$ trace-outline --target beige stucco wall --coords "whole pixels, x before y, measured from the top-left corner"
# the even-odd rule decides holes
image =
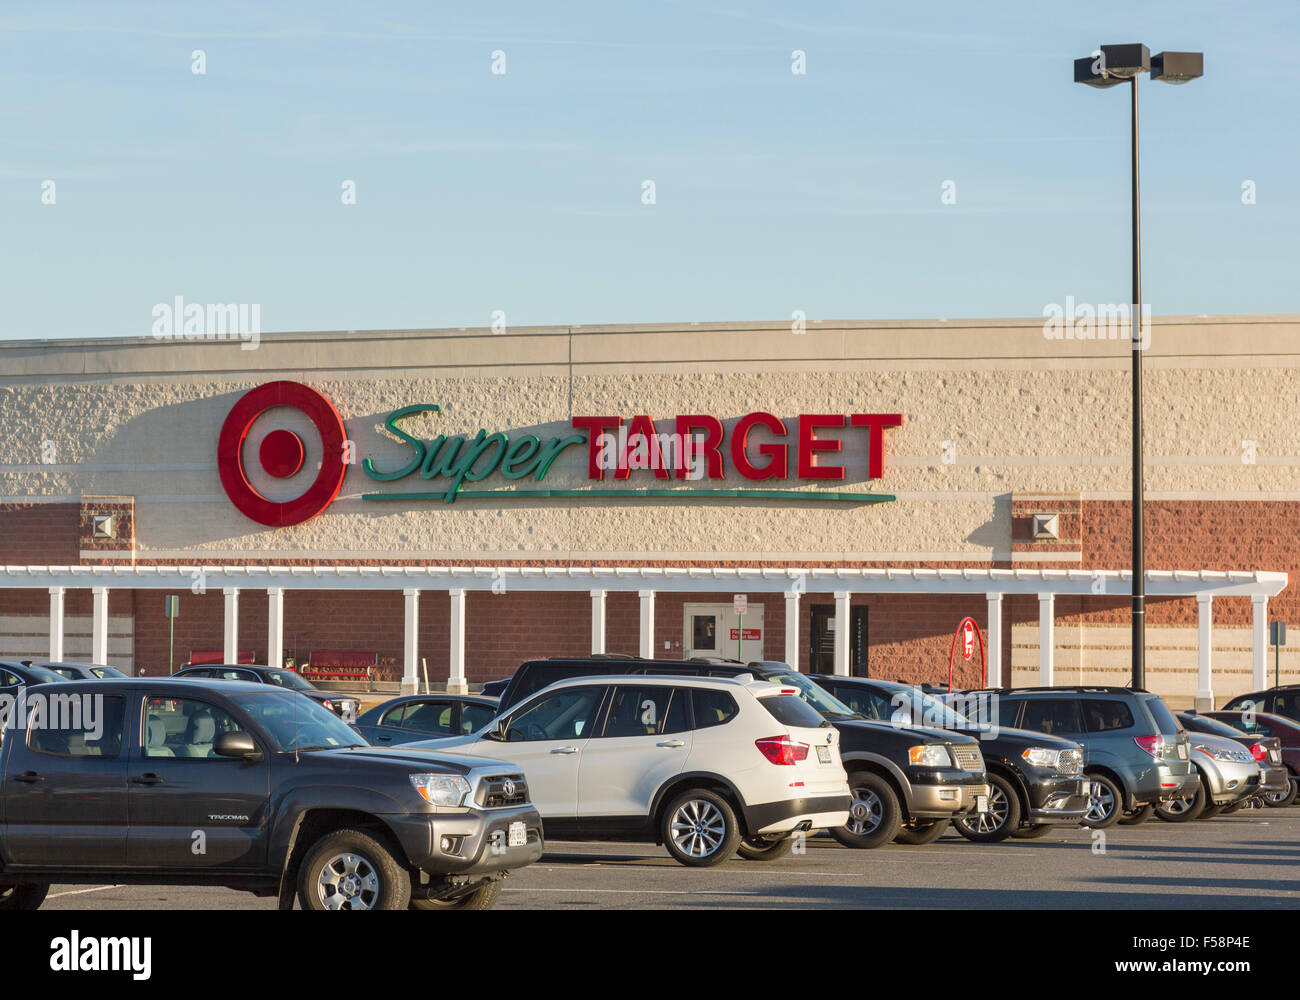
[[[1127,341],[1049,341],[1039,320],[811,324],[802,335],[783,323],[522,329],[496,336],[485,330],[264,335],[256,351],[215,342],[91,341],[0,345],[0,501],[75,499],[86,493],[136,497],[137,557],[413,557],[942,561],[1006,559],[1010,546],[1009,493],[1074,491],[1086,498],[1126,498],[1128,489],[1129,385]],[[444,412],[426,421],[423,437],[488,430],[564,435],[572,415],[714,413],[726,423],[759,408],[789,419],[800,413],[903,412],[907,425],[885,433],[885,478],[865,481],[865,431],[845,432],[847,480],[804,489],[874,490],[898,496],[896,503],[860,506],[790,503],[546,500],[391,505],[362,502],[362,492],[422,488],[420,479],[380,485],[352,466],[338,500],[322,517],[290,529],[264,529],[241,516],[224,496],[216,471],[215,444],[222,421],[239,394],[276,377],[306,382],[334,400],[360,455],[391,468],[405,451],[379,429],[389,411],[409,403],[439,402]],[[1300,499],[1299,380],[1295,378],[1300,317],[1157,319],[1146,358],[1148,498]],[[585,448],[567,449],[542,485],[554,488],[602,488],[587,481]],[[273,496],[291,495],[314,472],[313,435],[307,432],[308,462],[292,485],[260,481]],[[798,481],[751,483],[738,478],[728,464],[727,487],[793,487]],[[662,486],[648,471],[637,471],[625,486]],[[269,414],[254,433],[253,444],[281,415]],[[476,488],[505,488],[510,482],[493,475]],[[1255,463],[1243,463],[1244,441],[1254,441]],[[53,442],[54,462],[42,462],[42,443]],[[290,417],[280,425],[308,428]]]

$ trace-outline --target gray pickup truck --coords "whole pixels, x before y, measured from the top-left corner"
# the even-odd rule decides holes
[[[543,827],[519,768],[501,761],[429,751],[371,747],[333,712],[298,694],[257,684],[160,679],[117,679],[28,686],[0,706],[0,852],[0,909],[31,909],[41,905],[52,882],[88,884],[178,884],[226,887],[278,898],[282,909],[292,908],[295,895],[303,909],[485,909],[496,903],[506,874],[541,858]]]

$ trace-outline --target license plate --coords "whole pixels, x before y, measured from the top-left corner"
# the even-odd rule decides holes
[[[988,799],[988,795],[978,795],[976,798],[976,812],[981,813],[985,813],[989,811]]]
[[[508,830],[508,847],[519,847],[526,846],[527,842],[527,835],[526,824],[521,821],[517,821],[510,824]]]
[[[1186,745],[1180,744],[1178,747],[1178,755],[1180,759],[1186,760],[1188,756],[1188,753]]]
[[[831,752],[829,746],[819,745],[817,748],[817,754],[819,762],[825,764],[831,763]]]

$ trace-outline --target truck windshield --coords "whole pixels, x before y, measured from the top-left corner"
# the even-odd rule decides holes
[[[820,713],[824,717],[829,720],[862,718],[853,709],[836,698],[826,690],[802,675],[791,671],[783,671],[764,675],[762,679],[775,684],[796,688],[801,698]]]
[[[285,752],[334,749],[352,746],[368,746],[368,742],[330,710],[311,699],[298,694],[281,691],[268,691],[264,693],[243,693],[231,698],[270,734],[277,750]]]

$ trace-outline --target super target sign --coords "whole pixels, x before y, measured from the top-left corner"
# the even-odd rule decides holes
[[[440,434],[427,441],[401,426],[409,420],[443,421],[442,406],[420,402],[393,410],[382,425],[399,449],[378,464],[369,456],[360,462],[360,472],[375,482],[433,481],[434,490],[363,495],[364,500],[439,499],[450,505],[464,494],[464,487],[490,477],[541,482],[565,450],[586,447],[588,480],[627,480],[637,470],[654,479],[725,480],[727,465],[743,480],[843,480],[847,470],[835,460],[844,442],[824,432],[857,432],[865,449],[868,480],[882,476],[883,431],[903,424],[902,414],[798,415],[790,423],[764,411],[741,416],[727,434],[720,418],[708,415],[679,415],[664,421],[661,429],[650,416],[573,416],[569,433],[546,439],[535,434],[480,430],[473,436]],[[330,400],[316,390],[296,382],[276,381],[249,391],[237,401],[224,422],[218,442],[218,467],[221,481],[234,506],[253,521],[276,528],[300,524],[322,513],[339,494],[348,465],[354,460],[342,418]],[[308,417],[321,439],[321,469],[302,495],[284,502],[270,499],[254,486],[248,473],[254,460],[264,475],[285,481],[301,472],[307,449],[300,435],[282,427],[264,435],[254,457],[247,446],[254,424],[270,410],[288,407]],[[687,499],[691,496],[745,498],[746,490],[698,488],[652,489],[527,489],[469,490],[473,499],[578,497],[594,499],[641,495]],[[749,491],[768,500],[788,494],[795,500],[874,501],[871,494],[827,494],[798,489]]]

